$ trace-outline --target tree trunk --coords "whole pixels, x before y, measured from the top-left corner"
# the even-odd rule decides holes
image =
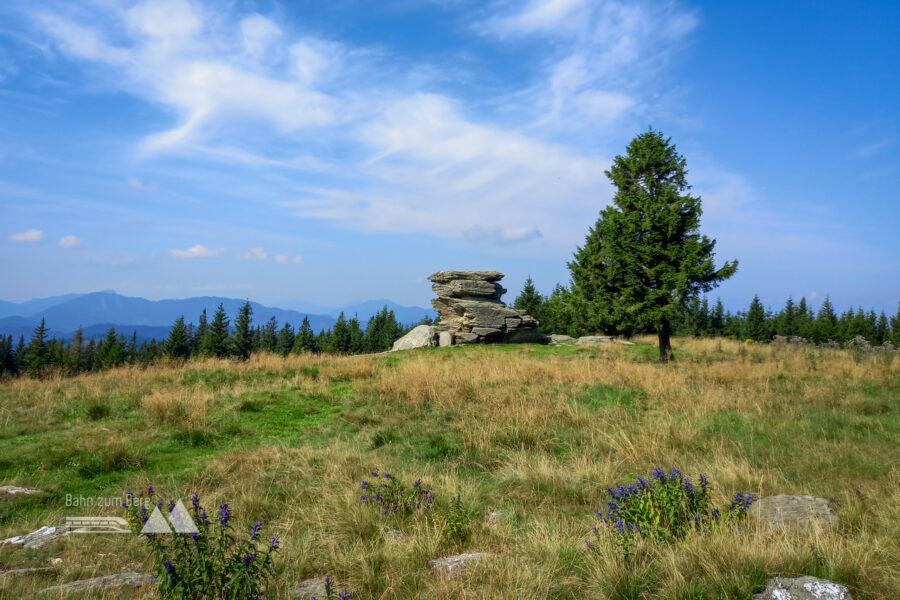
[[[674,360],[674,358],[670,338],[670,325],[666,320],[658,330],[659,352],[659,363],[666,363]]]

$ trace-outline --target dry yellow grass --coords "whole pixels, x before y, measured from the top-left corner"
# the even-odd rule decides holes
[[[147,461],[143,468],[124,467],[78,486],[117,486],[116,493],[154,483],[168,495],[184,497],[196,489],[209,507],[227,498],[244,527],[258,517],[282,537],[281,565],[272,594],[286,598],[289,587],[308,577],[330,574],[354,591],[354,598],[747,598],[771,575],[819,574],[849,585],[857,599],[900,599],[900,383],[900,361],[874,356],[857,359],[846,352],[746,344],[725,340],[679,340],[679,359],[668,367],[636,359],[641,350],[612,344],[593,349],[484,347],[355,357],[261,355],[241,364],[210,359],[45,381],[17,380],[0,386],[0,428],[27,432],[19,448],[9,441],[0,449],[15,449],[23,466],[31,456],[25,445],[54,434],[26,423],[52,413],[57,437],[74,451],[114,457],[137,452]],[[748,524],[739,534],[721,531],[668,546],[643,545],[627,565],[607,540],[592,554],[582,543],[607,486],[673,463],[692,476],[702,471],[711,479],[715,503],[723,504],[735,492],[812,494],[835,498],[840,525],[830,531],[765,533]],[[442,518],[388,519],[358,500],[359,483],[371,469],[388,470],[408,483],[420,477],[433,485],[443,504],[458,492],[472,517],[471,536],[463,545],[445,539]],[[130,562],[146,563],[141,540],[97,538],[62,542],[58,548],[26,558],[2,549],[0,561],[21,565],[60,554],[68,565],[94,564],[98,551],[117,555],[93,570],[111,572]],[[436,577],[427,560],[461,550],[492,553],[457,580]],[[20,533],[71,512],[52,502],[0,520],[0,533]],[[42,485],[64,494],[67,470],[52,465],[33,474],[11,467],[17,483]],[[213,444],[177,451],[167,436],[194,429],[213,435]],[[113,403],[113,417],[92,424],[68,408],[96,401]],[[47,582],[24,579],[15,584],[0,579],[0,593],[27,595]],[[75,579],[87,570],[68,566],[57,579]],[[498,525],[483,517],[497,508],[508,514]],[[308,419],[300,432],[292,430],[293,419]],[[393,528],[405,535],[396,541],[384,535]]]

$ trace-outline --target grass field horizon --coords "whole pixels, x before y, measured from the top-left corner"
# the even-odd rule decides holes
[[[894,356],[858,356],[848,351],[743,343],[721,339],[677,339],[675,363],[658,365],[648,337],[633,348],[610,344],[595,348],[532,345],[460,347],[358,356],[256,354],[248,362],[208,359],[62,378],[8,380],[0,384],[0,483],[38,488],[41,495],[0,495],[0,537],[20,535],[75,515],[123,516],[117,508],[66,506],[66,498],[117,497],[154,485],[162,498],[187,499],[196,490],[208,508],[229,501],[240,532],[261,518],[266,535],[279,534],[283,543],[270,596],[282,598],[303,579],[330,575],[360,598],[748,598],[774,575],[816,575],[848,585],[856,599],[900,598],[900,362]],[[692,477],[708,475],[715,505],[726,504],[734,492],[806,494],[834,499],[838,527],[809,533],[764,533],[750,522],[738,533],[719,531],[663,546],[643,545],[627,564],[611,545],[589,552],[584,543],[607,488],[673,465]],[[0,578],[0,596],[29,597],[44,587],[88,576],[115,573],[127,566],[148,572],[147,546],[136,536],[71,535],[35,551],[0,546],[2,569],[48,565],[51,556],[64,559],[55,573]],[[372,470],[388,471],[407,483],[423,478],[444,506],[458,493],[471,525],[465,543],[445,537],[441,514],[386,517],[359,501],[359,484]],[[463,551],[491,553],[455,579],[437,577],[428,560]],[[108,598],[153,597],[153,590],[105,592]],[[505,513],[499,524],[486,521],[491,510]]]

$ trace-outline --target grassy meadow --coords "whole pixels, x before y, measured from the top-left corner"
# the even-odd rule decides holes
[[[66,497],[119,497],[153,484],[164,498],[188,498],[195,489],[208,509],[229,501],[241,534],[257,519],[264,520],[264,537],[278,532],[282,541],[271,597],[287,598],[289,589],[306,578],[331,575],[357,599],[470,598],[747,599],[774,575],[815,575],[850,586],[854,599],[900,599],[900,357],[718,340],[675,339],[676,362],[664,366],[654,363],[656,349],[649,338],[637,346],[478,346],[348,357],[259,355],[244,363],[212,359],[115,370],[76,377],[0,382],[0,482],[41,489],[38,495],[0,495],[0,538],[22,534],[76,515],[123,515],[119,508],[66,506]],[[839,526],[831,530],[762,532],[749,522],[737,533],[721,530],[665,546],[641,545],[627,564],[603,539],[592,552],[584,545],[609,487],[675,465],[694,479],[701,472],[709,477],[715,505],[727,505],[734,492],[806,494],[833,498]],[[145,541],[130,535],[71,535],[35,551],[0,545],[0,569],[49,565],[51,557],[63,558],[55,573],[0,578],[0,597],[30,598],[44,587],[81,578],[150,567]],[[408,484],[422,477],[445,507],[458,492],[469,519],[469,537],[461,542],[444,534],[443,512],[386,517],[360,500],[360,483],[373,470],[389,471]],[[457,578],[438,578],[428,560],[464,551],[491,553]],[[154,590],[114,589],[90,597],[151,598]],[[485,518],[492,510],[505,512],[498,523]]]

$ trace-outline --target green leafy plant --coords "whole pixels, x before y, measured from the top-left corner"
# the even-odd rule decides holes
[[[444,534],[446,538],[455,543],[462,543],[468,538],[470,521],[469,515],[464,506],[462,505],[459,493],[450,503],[447,513],[444,528]]]
[[[360,497],[360,502],[374,504],[380,506],[384,515],[388,515],[396,513],[406,514],[416,510],[428,510],[434,507],[435,496],[431,488],[422,485],[422,480],[418,479],[409,488],[388,472],[381,473],[373,471],[369,474],[375,479],[374,483],[364,479],[359,488],[364,492]]]
[[[683,538],[693,532],[703,532],[724,526],[737,526],[737,522],[744,517],[753,500],[752,494],[736,493],[732,502],[724,511],[717,509],[709,510],[709,486],[707,478],[700,474],[698,488],[674,466],[667,475],[660,468],[654,468],[649,479],[638,477],[635,483],[608,488],[607,493],[609,497],[605,511],[596,511],[602,527],[613,534],[617,546],[626,558],[631,556],[638,536],[658,542],[669,542]],[[592,530],[596,536],[601,535],[600,527],[593,525]],[[590,540],[586,540],[587,547],[595,548]]]
[[[158,595],[167,600],[243,600],[259,597],[274,571],[273,557],[279,546],[278,536],[272,536],[267,543],[261,539],[262,522],[256,521],[242,539],[236,537],[232,522],[232,514],[226,502],[220,504],[217,524],[213,526],[200,502],[198,494],[193,492],[190,515],[198,531],[194,533],[143,534],[150,546],[153,559]],[[164,501],[153,501],[154,489],[150,485],[145,498],[143,493],[137,498],[130,491],[127,497],[126,516],[133,530],[139,533],[150,518],[152,506],[164,511]],[[172,512],[177,504],[169,501],[168,512]]]

